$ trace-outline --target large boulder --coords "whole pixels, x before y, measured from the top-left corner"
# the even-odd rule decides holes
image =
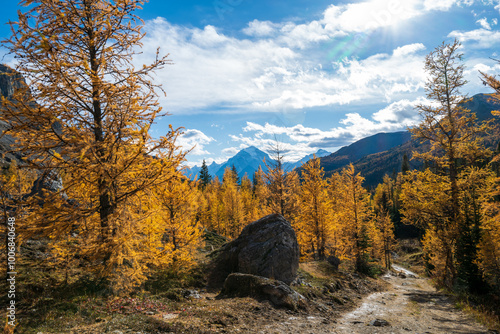
[[[219,297],[251,297],[260,300],[268,300],[278,307],[283,307],[294,310],[306,307],[306,299],[287,285],[281,281],[274,280],[264,277],[247,274],[233,273],[228,276],[224,283],[223,288]]]
[[[229,274],[236,272],[255,275],[279,280],[287,284],[289,284],[294,281],[298,269],[299,261],[299,249],[295,233],[290,223],[282,216],[278,214],[272,214],[250,224],[245,227],[238,238],[225,245],[218,251],[214,260],[214,266],[209,282],[210,286],[214,288],[220,287]]]

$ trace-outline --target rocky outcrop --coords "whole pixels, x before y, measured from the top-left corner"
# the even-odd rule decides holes
[[[2,97],[11,100],[16,90],[22,88],[26,88],[26,83],[22,75],[6,65],[0,64],[0,93]],[[0,160],[0,164],[8,164],[15,160],[18,164],[22,163],[22,155],[16,152],[12,152],[11,148],[15,140],[11,135],[1,135],[6,130],[10,127],[7,122],[0,120]],[[31,96],[27,95],[26,98],[29,102],[31,100]],[[3,106],[0,106],[0,114],[2,111]]]
[[[283,282],[259,276],[237,273],[233,273],[228,276],[224,283],[223,288],[219,297],[251,297],[260,300],[268,300],[278,307],[284,307],[293,310],[306,307],[306,299]]]
[[[27,86],[26,85],[24,78],[18,73],[14,70],[4,64],[0,64],[0,92],[3,97],[10,99],[13,95],[16,89]]]
[[[209,285],[213,288],[220,287],[228,275],[235,272],[249,274],[276,279],[288,284],[294,281],[298,269],[299,259],[299,249],[295,233],[290,223],[284,219],[281,215],[273,214],[265,217],[250,224],[245,227],[238,238],[223,246],[215,255],[213,266],[212,274],[209,280]]]
[[[338,270],[339,264],[340,266],[341,261],[338,257],[334,256],[330,256],[326,259],[329,264],[332,265],[335,270]]]

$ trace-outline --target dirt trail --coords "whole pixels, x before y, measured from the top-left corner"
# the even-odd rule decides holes
[[[338,321],[332,332],[337,334],[400,333],[428,333],[467,334],[492,333],[465,313],[455,308],[451,298],[437,292],[430,284],[428,279],[420,278],[415,274],[395,265],[395,270],[402,272],[405,275],[388,274],[383,277],[390,285],[387,291],[374,293],[364,299],[362,305],[355,310],[342,316]],[[384,320],[389,323],[379,327],[369,323],[377,319]]]

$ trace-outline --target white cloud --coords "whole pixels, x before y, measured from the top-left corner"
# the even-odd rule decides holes
[[[459,1],[455,0],[425,0],[424,5],[425,9],[428,10],[439,10],[444,11],[448,10]]]
[[[419,104],[430,104],[426,98],[418,98],[412,101],[405,99],[392,103],[377,112],[370,118],[363,117],[357,113],[348,113],[338,126],[328,130],[306,127],[301,124],[290,126],[281,126],[267,123],[263,125],[248,121],[243,130],[246,135],[230,136],[233,141],[240,142],[242,146],[254,145],[261,148],[271,146],[275,142],[275,138],[278,137],[285,150],[289,150],[286,159],[290,161],[296,160],[308,154],[314,153],[319,148],[327,149],[333,151],[362,138],[382,132],[391,132],[404,130],[409,126],[413,126],[422,120],[414,107]]]
[[[162,18],[146,22],[147,35],[143,42],[142,55],[135,60],[137,66],[150,62],[157,46],[162,45],[170,54],[174,64],[156,72],[155,80],[162,84],[168,95],[161,103],[167,111],[175,114],[217,109],[222,105],[230,112],[269,111],[285,108],[299,109],[322,106],[339,105],[360,101],[370,103],[378,99],[392,100],[399,94],[412,93],[422,87],[423,56],[419,52],[425,49],[421,42],[399,47],[390,54],[379,54],[360,60],[350,60],[325,66],[317,62],[308,50],[303,50],[307,44],[333,35],[317,20],[304,25],[287,24],[278,29],[274,38],[239,39],[224,35],[211,25],[203,29],[189,28],[170,24]],[[254,21],[253,27],[258,30],[259,22]]]
[[[373,31],[377,29],[396,28],[398,24],[424,14],[431,10],[447,10],[455,5],[467,5],[471,1],[457,0],[406,0],[368,0],[361,2],[329,6],[319,19],[298,24],[293,22],[250,21],[243,31],[249,38],[238,38],[226,35],[216,27],[207,24],[203,29],[174,25],[161,18],[146,22],[146,37],[143,41],[142,54],[134,61],[138,67],[151,61],[158,45],[171,54],[174,65],[158,71],[155,80],[163,86],[169,97],[160,100],[166,111],[176,114],[221,110],[225,112],[274,111],[287,108],[300,109],[355,103],[368,104],[384,100],[389,102],[404,98],[422,89],[425,78],[423,67],[425,45],[421,43],[412,43],[362,59],[350,57],[351,49],[368,42]],[[462,40],[491,45],[499,37],[497,33],[483,28],[472,32],[453,32],[449,34]],[[336,54],[328,56],[330,60],[318,55],[319,45],[329,42]]]
[[[432,10],[447,11],[451,9],[452,7],[456,5],[461,6],[471,6],[474,2],[474,0],[425,0],[424,3],[424,8],[427,10]]]
[[[379,28],[393,26],[399,23],[412,18],[421,14],[421,11],[418,10],[418,0],[412,0],[400,1],[398,0],[371,0],[367,1],[338,6],[332,4],[324,13],[324,17],[322,21],[326,26],[326,30],[340,30],[352,32],[367,32]]]
[[[487,18],[482,18],[475,22],[478,24],[484,29],[490,30],[492,29],[489,23],[488,22]]]
[[[421,43],[413,43],[415,44],[411,44],[396,48],[393,52],[394,57],[402,57],[413,54],[419,51],[424,50],[427,48]]]
[[[268,36],[274,33],[275,32],[278,25],[269,21],[260,21],[256,19],[248,23],[248,27],[244,29],[243,30],[244,33],[250,36],[257,36],[259,37]]]
[[[214,141],[214,138],[208,136],[201,131],[196,129],[186,129],[177,139],[176,144],[180,146],[185,151],[191,150],[188,155],[207,155],[210,153],[204,150],[204,146]]]
[[[195,29],[192,31],[191,42],[196,45],[203,47],[215,47],[222,44],[228,42],[232,42],[229,38],[217,32],[215,27],[210,25],[206,25],[203,30]]]
[[[291,63],[298,55],[290,48],[281,46],[270,40],[263,39],[255,41],[241,40],[221,34],[214,27],[208,26],[203,29],[188,28],[171,24],[163,19],[159,18],[146,23],[147,36],[143,41],[142,54],[134,60],[137,67],[152,61],[158,45],[170,53],[174,64],[156,72],[155,82],[161,83],[168,94],[167,98],[160,101],[168,112],[179,113],[187,111],[191,112],[224,104],[228,107],[237,109],[242,106],[249,105],[256,100],[266,99],[266,93],[258,89],[252,81],[269,68],[289,68]]]
[[[421,105],[425,105],[430,103],[429,100],[422,97],[420,97],[412,101],[405,99],[392,103],[385,108],[378,111],[379,112],[374,113],[372,117],[374,120],[383,124],[394,124],[406,126],[411,126],[416,124],[420,122],[421,120],[419,116],[415,111],[415,106],[420,104]]]
[[[500,40],[500,31],[487,30],[487,29],[482,28],[474,30],[465,32],[457,31],[453,31],[447,36],[455,38],[462,42],[472,42],[471,46],[478,48],[490,48],[498,44]]]

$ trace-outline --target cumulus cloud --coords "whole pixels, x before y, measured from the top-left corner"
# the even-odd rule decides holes
[[[447,36],[450,37],[456,38],[460,41],[465,43],[470,42],[472,47],[481,48],[490,48],[498,44],[500,36],[500,31],[495,31],[481,28],[479,29],[464,32],[460,31],[453,31]]]
[[[478,24],[484,29],[490,30],[492,29],[490,24],[488,22],[487,18],[483,18],[475,22]]]
[[[210,153],[204,150],[204,146],[214,141],[214,138],[208,136],[201,131],[196,129],[186,129],[178,138],[176,144],[180,146],[185,151],[192,150],[189,154],[194,156],[199,155],[207,155]]]
[[[415,105],[425,105],[430,103],[429,100],[422,97],[420,97],[412,101],[405,99],[392,103],[386,107],[373,114],[372,118],[376,121],[382,124],[395,124],[399,126],[411,126],[416,124],[420,121],[420,117],[415,111]]]
[[[415,108],[416,105],[426,105],[432,103],[423,97],[412,100],[405,99],[389,104],[384,108],[375,113],[369,118],[363,117],[358,113],[348,113],[338,126],[327,130],[323,130],[316,128],[306,127],[300,123],[293,126],[283,126],[267,123],[263,125],[249,121],[243,129],[243,134],[230,136],[233,141],[241,143],[241,147],[252,145],[262,148],[272,146],[277,137],[283,144],[283,148],[289,150],[287,159],[291,161],[315,152],[320,148],[332,151],[362,138],[382,132],[391,132],[404,130],[408,127],[419,123],[421,119]]]
[[[396,48],[393,52],[393,56],[398,57],[402,57],[413,54],[419,51],[424,50],[427,48],[421,43],[414,43]]]
[[[252,41],[225,36],[212,26],[208,26],[203,29],[185,27],[174,25],[161,18],[146,22],[146,28],[147,35],[143,41],[142,54],[134,60],[137,67],[152,62],[158,44],[170,53],[170,57],[174,64],[156,72],[155,81],[162,84],[168,95],[166,99],[160,101],[167,111],[177,113],[202,111],[215,106],[225,105],[230,108],[238,109],[243,106],[249,106],[255,100],[267,99],[267,94],[259,89],[252,81],[269,68],[289,68],[291,63],[297,56],[296,52],[266,39]]]
[[[276,30],[278,26],[278,25],[269,21],[260,21],[256,19],[248,23],[248,27],[244,29],[243,30],[244,33],[250,36],[256,36],[260,37],[272,35]]]
[[[161,103],[167,111],[175,114],[222,110],[226,112],[273,111],[284,108],[300,109],[352,103],[372,103],[374,99],[392,101],[399,94],[412,93],[421,88],[424,44],[418,43],[402,45],[388,53],[379,53],[363,59],[349,58],[351,48],[366,42],[373,30],[390,27],[423,14],[422,0],[403,1],[370,0],[362,2],[329,6],[318,19],[298,24],[294,22],[251,21],[243,31],[250,38],[240,38],[226,35],[215,26],[208,25],[201,29],[171,24],[163,18],[147,21],[145,29],[147,34],[143,41],[142,54],[135,59],[136,66],[152,62],[158,44],[169,54],[174,64],[156,72],[155,81],[162,84],[168,95]],[[317,49],[321,43],[330,43],[339,55],[329,56],[331,60],[319,59]]]
[[[371,0],[358,3],[353,3],[345,5],[332,5],[324,12],[324,16],[322,21],[326,26],[326,30],[340,30],[352,32],[367,32],[378,28],[392,26],[422,14],[418,9],[419,1],[415,0],[398,1],[394,0]]]
[[[432,10],[447,11],[451,9],[452,7],[456,5],[461,6],[471,6],[474,2],[474,0],[425,0],[424,2],[424,6],[426,10]]]
[[[248,40],[225,36],[214,27],[208,25],[203,29],[175,26],[160,18],[147,23],[148,36],[144,42],[144,56],[136,60],[137,64],[148,63],[146,57],[158,45],[166,45],[175,64],[157,72],[156,80],[162,83],[168,95],[167,99],[161,101],[169,112],[179,113],[203,111],[211,108],[216,109],[222,107],[233,112],[264,111],[274,111],[281,108],[301,109],[322,106],[347,104],[356,101],[373,102],[374,99],[392,100],[396,94],[414,92],[422,86],[423,53],[419,52],[426,48],[419,43],[399,47],[390,54],[377,54],[362,60],[347,60],[342,63],[332,63],[333,67],[327,68],[309,58],[309,52],[301,52],[301,37],[293,37],[296,45],[290,46],[283,39],[287,36],[308,36],[309,40],[323,37],[310,37],[308,32],[317,28],[319,23],[311,24],[307,27],[295,26],[285,33],[282,28],[279,36],[271,39],[263,38]],[[302,28],[305,32],[297,32]]]

